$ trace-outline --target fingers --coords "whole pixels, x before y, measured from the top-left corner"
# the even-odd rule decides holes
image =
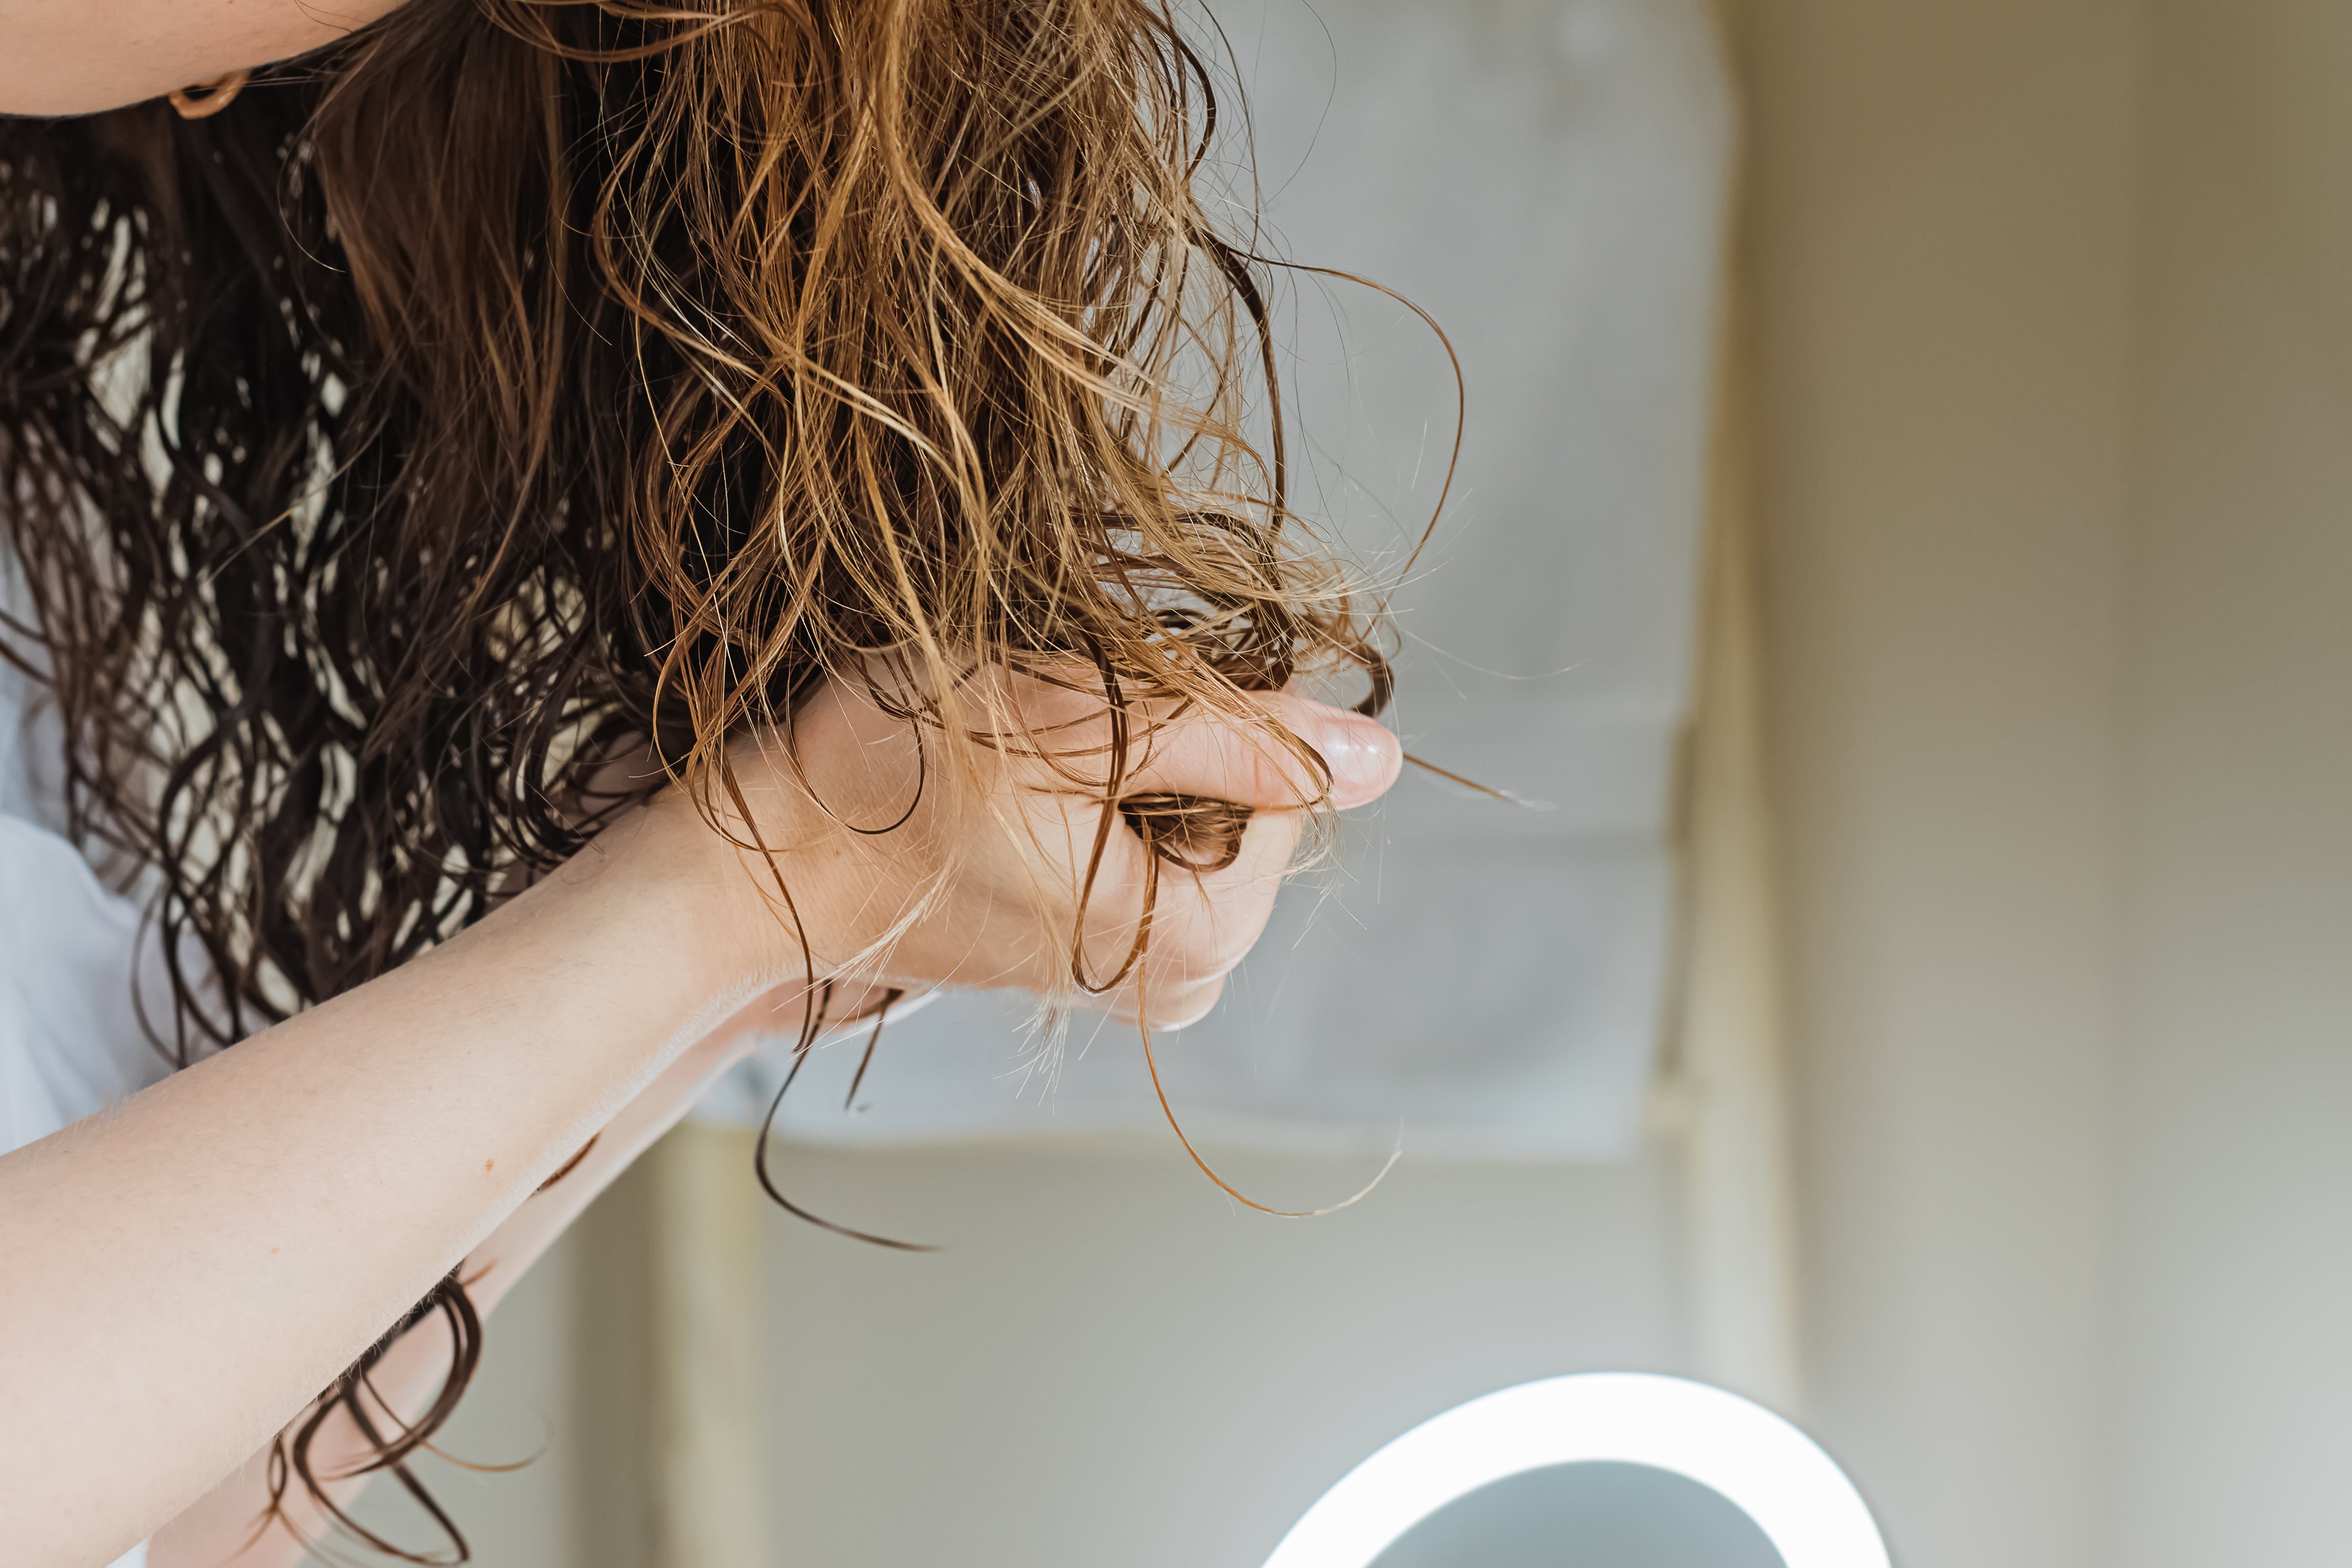
[[[1225,982],[1222,975],[1209,980],[1164,988],[1149,995],[1150,1014],[1147,1021],[1154,1030],[1175,1030],[1190,1026],[1207,1016],[1221,997]]]
[[[1302,806],[1359,806],[1390,788],[1402,768],[1400,742],[1379,723],[1290,692],[1249,695],[1255,719],[1194,710],[1163,720],[1175,704],[1160,697],[1135,703],[1120,799],[1163,794],[1247,806],[1234,862],[1211,872],[1220,852],[1104,825],[1100,784],[1111,729],[1104,700],[1079,672],[1066,682],[1014,671],[1001,687],[976,687],[943,721],[957,734],[973,734],[1003,767],[923,769],[919,726],[885,711],[856,683],[836,682],[798,711],[794,730],[807,779],[831,821],[860,829],[826,841],[865,868],[863,900],[836,913],[840,926],[866,942],[828,943],[834,951],[864,952],[887,942],[892,973],[919,980],[1060,990],[1074,977],[1088,990],[1119,973],[1150,918],[1140,970],[1095,1003],[1131,1016],[1142,1008],[1162,1027],[1199,1017],[1264,929],[1308,817]],[[946,863],[955,873],[942,887],[922,879],[924,869]],[[894,925],[919,894],[928,902],[910,926]],[[949,792],[969,777],[981,793],[968,803]],[[1178,863],[1153,859],[1154,845],[1171,849]],[[1220,846],[1217,823],[1199,827]]]
[[[1114,836],[1086,911],[1082,976],[1106,977],[1118,971],[1133,950],[1144,908],[1146,881],[1156,881],[1149,937],[1140,963],[1120,986],[1093,1003],[1129,1019],[1146,1010],[1155,1026],[1176,1026],[1199,1016],[1212,1005],[1226,974],[1238,965],[1262,934],[1308,822],[1302,812],[1268,810],[1256,813],[1243,830],[1232,864],[1215,872],[1196,872],[1161,862],[1154,878],[1147,872],[1150,852],[1129,835]]]
[[[1342,809],[1369,803],[1393,784],[1402,764],[1398,738],[1373,720],[1284,691],[1253,698],[1271,721],[1264,726],[1241,723],[1222,715],[1199,711],[1150,729],[1128,792],[1188,795],[1276,811],[1309,805],[1325,798],[1328,768],[1329,805]],[[1323,766],[1299,755],[1276,727],[1286,728],[1312,749]]]
[[[1144,1001],[1155,1024],[1171,1027],[1198,1018],[1214,1003],[1226,975],[1237,967],[1263,933],[1306,826],[1300,813],[1269,810],[1256,816],[1244,831],[1234,863],[1223,871],[1197,876],[1163,869],[1146,966],[1148,980]]]

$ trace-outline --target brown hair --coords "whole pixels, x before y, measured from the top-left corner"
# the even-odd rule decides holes
[[[1360,667],[1386,686],[1360,597],[1291,517],[1262,260],[1211,221],[1196,184],[1218,162],[1216,78],[1171,10],[1141,0],[415,0],[338,47],[257,74],[226,112],[184,121],[160,100],[78,121],[0,121],[0,505],[32,613],[0,629],[0,649],[44,673],[67,727],[70,831],[150,883],[166,953],[192,941],[215,984],[175,967],[167,1044],[179,1061],[383,973],[482,915],[503,889],[559,863],[631,799],[591,795],[598,760],[642,742],[710,809],[730,736],[779,721],[824,676],[891,668],[936,768],[971,760],[975,729],[950,710],[975,668],[1091,668],[1116,710],[1200,703],[1232,714],[1302,668]],[[399,1474],[457,1399],[479,1337],[454,1276],[416,1310],[444,1314],[461,1348],[447,1387],[418,1426],[377,1440],[377,1466]],[[1128,813],[1164,849],[1196,803],[1154,802]],[[1118,801],[1125,756],[1071,763],[1072,777]],[[309,1423],[275,1467],[308,1485]],[[356,1415],[370,1357],[327,1394]]]

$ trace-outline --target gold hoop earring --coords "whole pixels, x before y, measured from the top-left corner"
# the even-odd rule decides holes
[[[189,120],[207,118],[225,110],[248,82],[251,73],[249,69],[236,69],[210,81],[173,90],[168,94],[168,100],[180,117]]]

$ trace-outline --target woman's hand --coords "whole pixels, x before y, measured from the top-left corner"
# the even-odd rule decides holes
[[[1102,833],[1112,724],[1100,695],[1025,676],[1006,679],[997,719],[967,718],[995,726],[971,775],[942,763],[940,736],[887,711],[857,686],[832,681],[797,712],[789,753],[781,736],[741,748],[736,764],[753,826],[731,812],[728,830],[778,852],[772,863],[740,849],[735,931],[767,943],[769,983],[797,979],[798,949],[773,945],[795,911],[809,932],[816,975],[919,991],[943,984],[1067,993],[1080,978],[1097,985],[1121,970],[1151,893],[1148,952],[1133,973],[1099,1004],[1166,1027],[1202,1016],[1262,931],[1312,805],[1357,806],[1385,792],[1402,766],[1396,738],[1376,721],[1286,692],[1255,698],[1264,723],[1244,725],[1198,710],[1152,727],[1137,721],[1120,797],[1180,795],[1252,808],[1230,866],[1198,874],[1163,861],[1152,889],[1149,849],[1116,815]],[[1281,741],[1284,729],[1313,749],[1306,758]],[[1099,835],[1103,851],[1089,890],[1086,879]]]

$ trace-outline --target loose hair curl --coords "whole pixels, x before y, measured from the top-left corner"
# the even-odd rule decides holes
[[[1215,78],[1173,12],[1150,0],[415,0],[336,47],[260,72],[225,113],[183,121],[160,100],[74,121],[0,121],[0,509],[26,600],[0,648],[44,679],[68,735],[63,784],[70,831],[149,893],[174,991],[160,1036],[179,1062],[370,980],[452,935],[665,780],[683,783],[717,822],[729,741],[780,721],[824,678],[896,669],[935,767],[971,761],[978,731],[942,700],[985,669],[1089,668],[1136,729],[1186,705],[1234,714],[1302,668],[1360,668],[1387,686],[1362,597],[1291,517],[1263,264],[1197,187],[1217,145]],[[416,1310],[445,1317],[460,1346],[449,1384],[424,1422],[381,1437],[360,1402],[374,1352],[332,1389],[401,1479],[471,1371],[479,1331],[454,1275]],[[1172,858],[1239,824],[1202,802],[1126,802],[1128,819]],[[625,747],[649,746],[662,776],[599,795],[591,775]],[[1121,801],[1125,755],[1064,761],[1075,783]],[[310,1470],[311,1419],[277,1462],[352,1529]],[[457,1562],[464,1538],[427,1498]]]

